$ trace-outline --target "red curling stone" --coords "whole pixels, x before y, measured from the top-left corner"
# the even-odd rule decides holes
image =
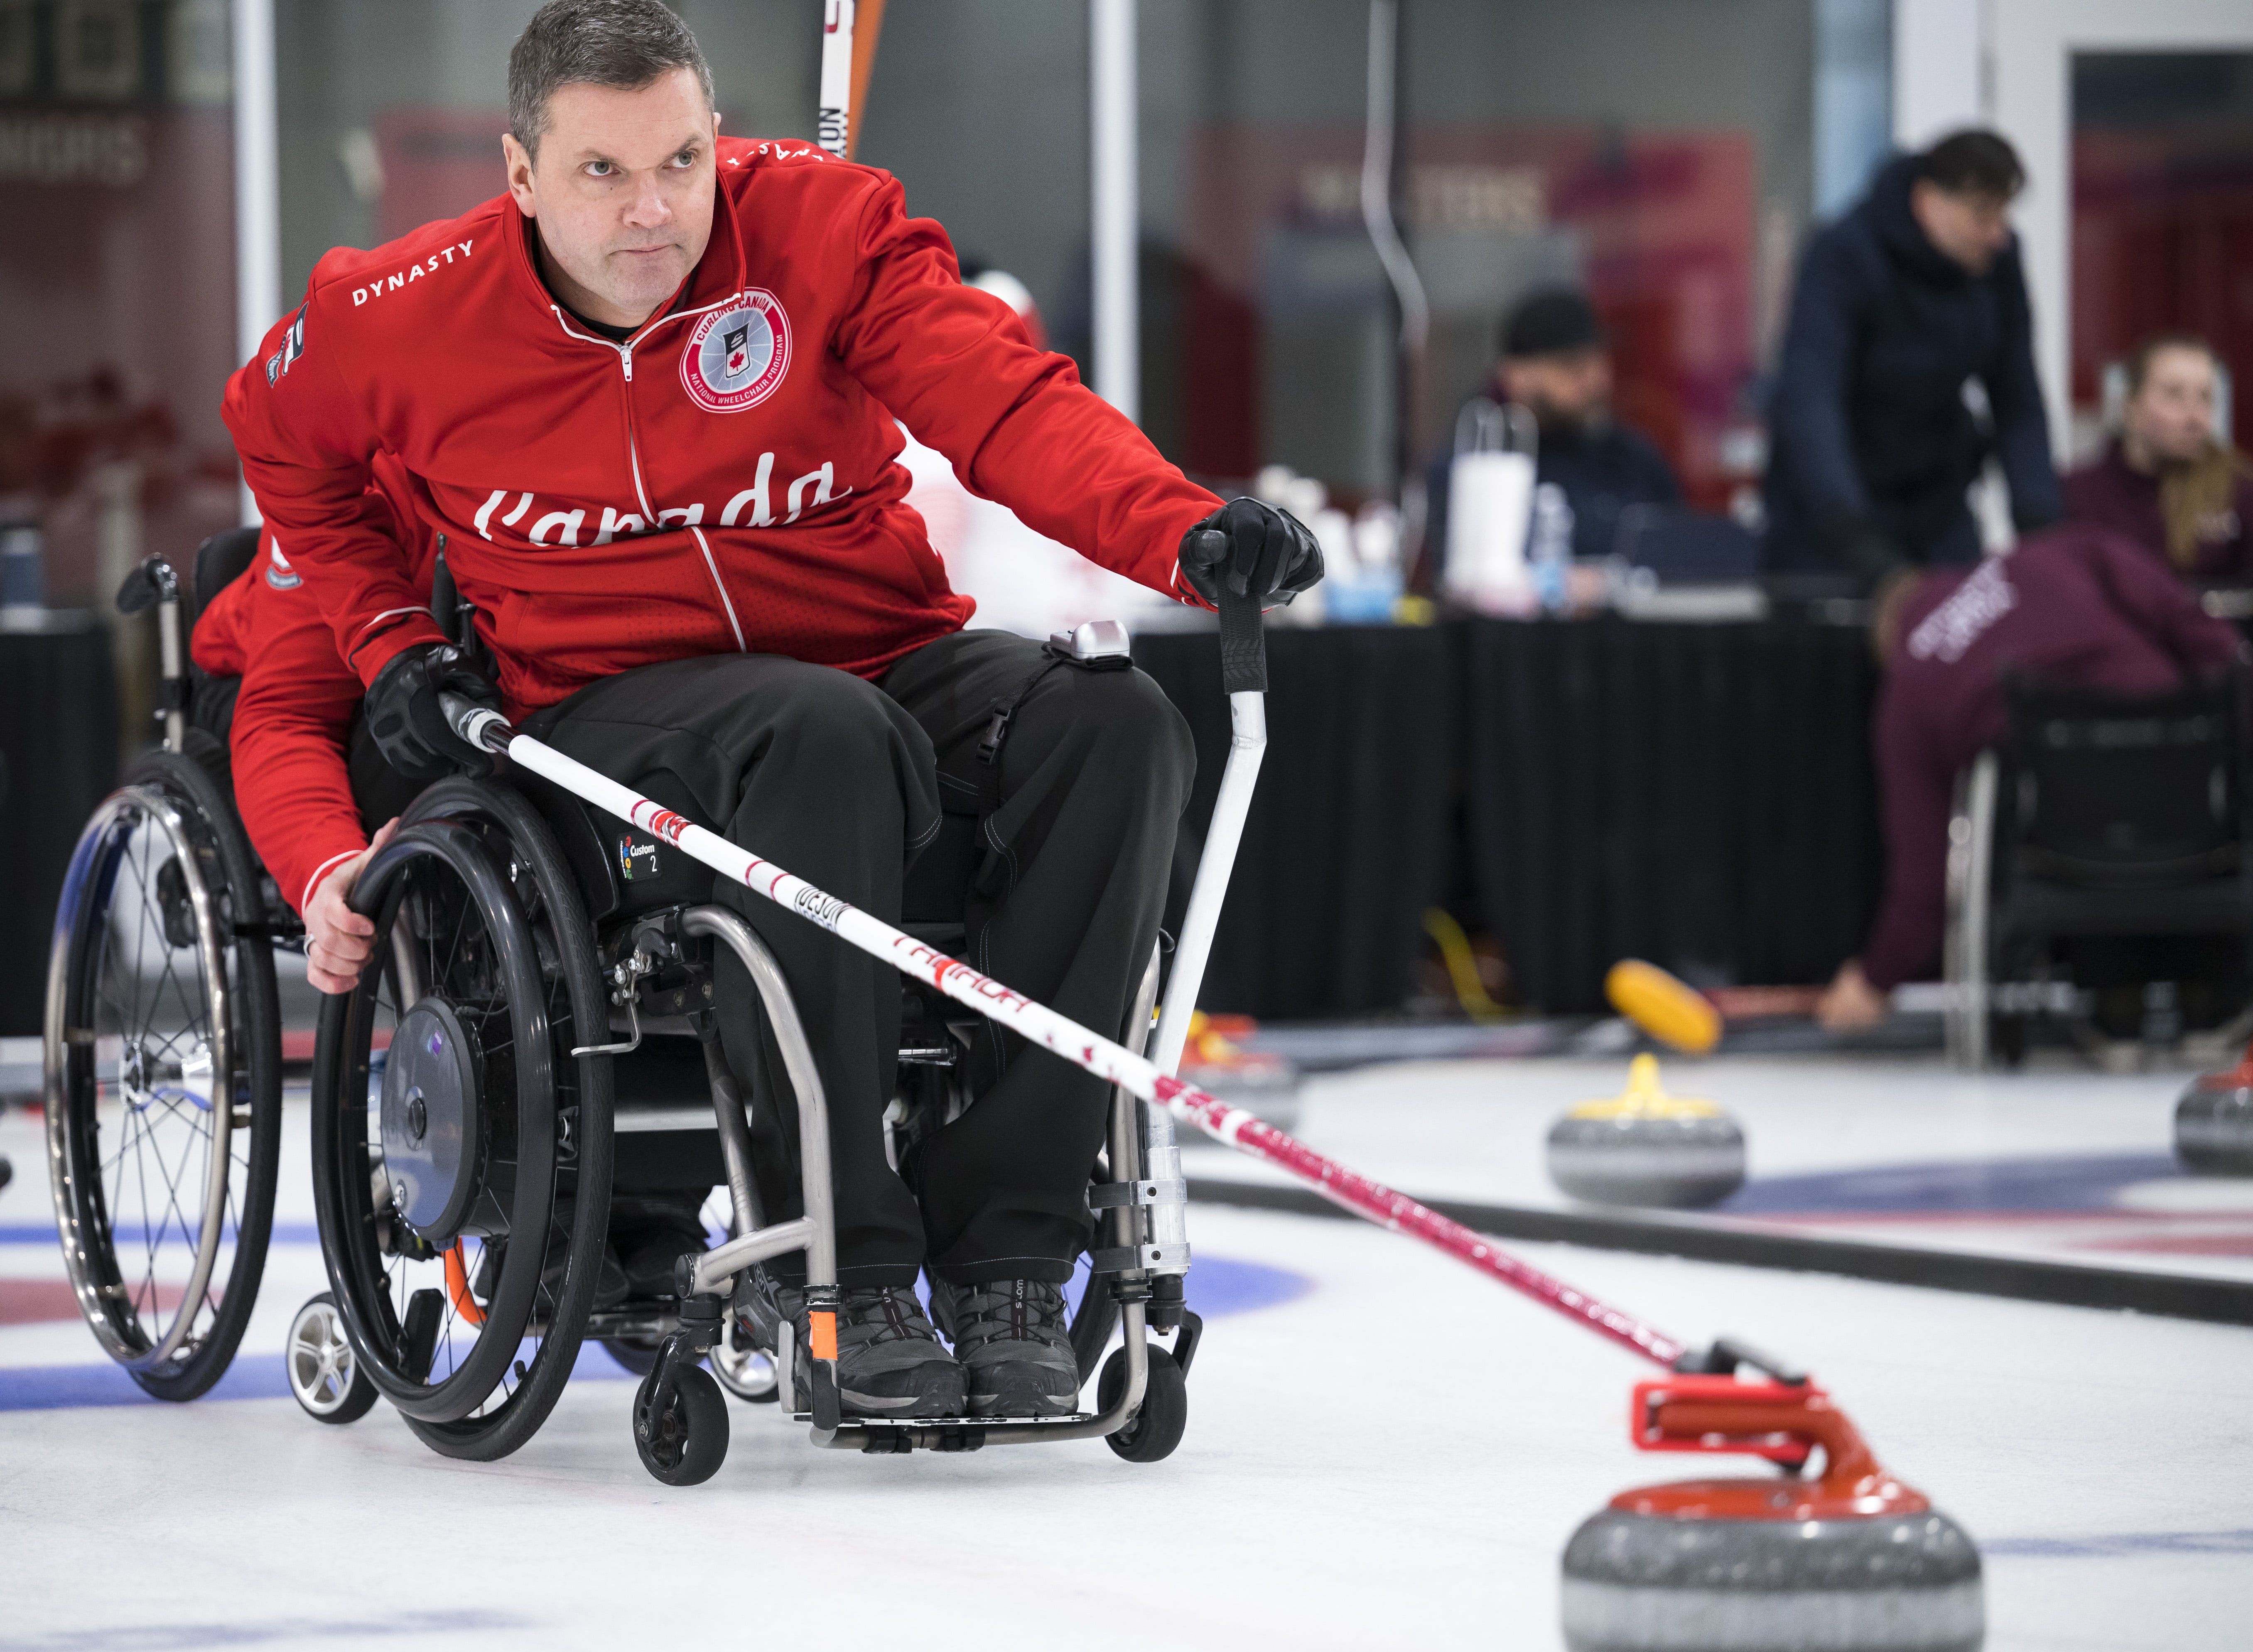
[[[1626,1491],[1576,1530],[1563,1555],[1562,1612],[1566,1644],[1573,1652],[1977,1652],[1984,1635],[1981,1559],[1971,1537],[1919,1492],[1886,1472],[1844,1413],[1812,1382],[1742,1382],[1732,1376],[1680,1376],[1639,1384],[1634,1391],[1631,1437],[1641,1450],[1748,1453],[1777,1464],[1786,1478],[1691,1480]],[[1818,1451],[1823,1460],[1819,1479],[1798,1474]]]

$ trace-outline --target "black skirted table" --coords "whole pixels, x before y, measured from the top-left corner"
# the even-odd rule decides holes
[[[1285,1021],[1397,1008],[1412,991],[1424,909],[1462,890],[1503,944],[1521,1001],[1555,1014],[1600,1010],[1603,972],[1620,956],[1642,956],[1705,982],[1820,982],[1861,944],[1880,887],[1881,845],[1868,727],[1877,675],[1862,629],[1793,618],[1723,624],[1601,620],[1454,621],[1427,628],[1271,630],[1270,747],[1202,999],[1210,1007]],[[1168,924],[1177,922],[1227,751],[1228,719],[1218,681],[1217,636],[1208,632],[1139,636],[1134,655],[1183,711],[1196,738],[1200,770],[1185,824]]]
[[[1272,629],[1269,635],[1268,747],[1200,1000],[1212,1007],[1285,1020],[1345,1015],[1397,1007],[1406,995],[1420,944],[1421,913],[1444,877],[1456,745],[1456,638],[1444,628]],[[1133,654],[1183,713],[1196,739],[1197,773],[1179,843],[1167,930],[1177,930],[1227,756],[1231,722],[1220,681],[1217,631],[1138,635]]]
[[[1451,621],[1433,627],[1271,629],[1268,751],[1202,995],[1210,1007],[1281,1021],[1364,1014],[1398,1008],[1414,989],[1426,907],[1466,899],[1503,944],[1522,1001],[1556,1014],[1600,1010],[1603,971],[1619,956],[1643,956],[1702,981],[1820,982],[1860,944],[1880,887],[1880,843],[1868,729],[1876,673],[1861,630],[1784,618],[1747,624],[1599,621]],[[0,861],[9,882],[0,909],[0,1036],[38,1033],[49,929],[72,843],[117,773],[119,717],[108,632],[91,626],[0,635]],[[1177,854],[1168,929],[1178,924],[1229,746],[1215,632],[1139,635],[1134,657],[1183,712],[1197,742],[1198,770]]]
[[[46,630],[0,631],[0,868],[5,868],[5,889],[0,892],[0,1036],[34,1036],[40,1032],[50,931],[72,847],[92,810],[117,780],[120,711],[108,631],[73,613],[49,614]]]

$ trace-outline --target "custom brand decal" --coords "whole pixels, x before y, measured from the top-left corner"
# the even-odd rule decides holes
[[[726,307],[704,317],[692,332],[681,356],[681,375],[685,388],[695,404],[712,413],[732,413],[755,406],[774,393],[788,370],[791,344],[787,318],[778,299],[763,289],[749,289]]]
[[[284,591],[297,589],[302,583],[302,576],[296,574],[284,556],[276,538],[269,538],[270,556],[264,577],[272,589]]]
[[[656,844],[638,841],[629,838],[620,838],[617,847],[622,875],[626,882],[657,877],[659,868]]]

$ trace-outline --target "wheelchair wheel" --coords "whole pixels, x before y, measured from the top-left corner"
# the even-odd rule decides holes
[[[721,1339],[707,1354],[707,1363],[722,1387],[736,1399],[756,1404],[773,1404],[779,1400],[779,1380],[773,1358],[753,1343],[750,1332],[732,1312],[724,1316]]]
[[[542,822],[517,794],[491,783],[450,779],[426,791],[361,875],[354,903],[376,924],[376,955],[353,993],[323,1000],[311,1097],[314,1185],[324,1253],[338,1307],[362,1370],[427,1444],[446,1455],[485,1461],[517,1450],[543,1423],[571,1372],[596,1286],[607,1224],[612,1153],[610,1058],[570,1051],[607,1041],[607,1007],[582,904]]]
[[[270,1230],[278,1152],[282,1064],[276,990],[256,862],[226,794],[194,757],[162,749],[143,756],[83,831],[70,864],[53,931],[45,1021],[45,1112],[58,1225],[67,1270],[83,1314],[101,1344],[153,1397],[183,1402],[204,1393],[228,1368],[255,1301]]]
[[[1123,1460],[1140,1463],[1156,1462],[1171,1454],[1182,1440],[1187,1423],[1188,1400],[1185,1377],[1166,1349],[1152,1344],[1148,1349],[1148,1370],[1145,1395],[1140,1407],[1123,1428],[1106,1438],[1106,1443]],[[1126,1348],[1114,1351],[1104,1369],[1098,1391],[1098,1412],[1107,1411],[1126,1390]]]
[[[323,1424],[345,1425],[357,1420],[371,1409],[380,1396],[373,1384],[365,1374],[353,1354],[331,1293],[320,1293],[303,1305],[291,1324],[284,1350],[287,1376],[292,1395],[308,1416]]]
[[[642,1462],[654,1478],[671,1486],[701,1484],[717,1472],[727,1454],[730,1428],[726,1402],[715,1378],[699,1365],[680,1371],[671,1405],[659,1412],[652,1404],[656,1373],[645,1377],[637,1389],[633,1417],[636,1447]]]

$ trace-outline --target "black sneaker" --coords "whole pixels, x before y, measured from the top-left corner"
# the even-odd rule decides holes
[[[935,1280],[931,1284],[932,1312],[948,1335],[966,1374],[970,1416],[1034,1417],[1068,1415],[1077,1411],[1081,1377],[1070,1343],[1062,1286],[1018,1279],[961,1286]]]
[[[847,1415],[878,1418],[949,1417],[963,1414],[964,1371],[939,1341],[911,1287],[855,1287],[843,1291],[838,1316],[836,1373],[841,1411]],[[777,1296],[793,1320],[793,1391],[802,1406],[811,1391],[810,1318],[801,1290],[784,1289]]]

